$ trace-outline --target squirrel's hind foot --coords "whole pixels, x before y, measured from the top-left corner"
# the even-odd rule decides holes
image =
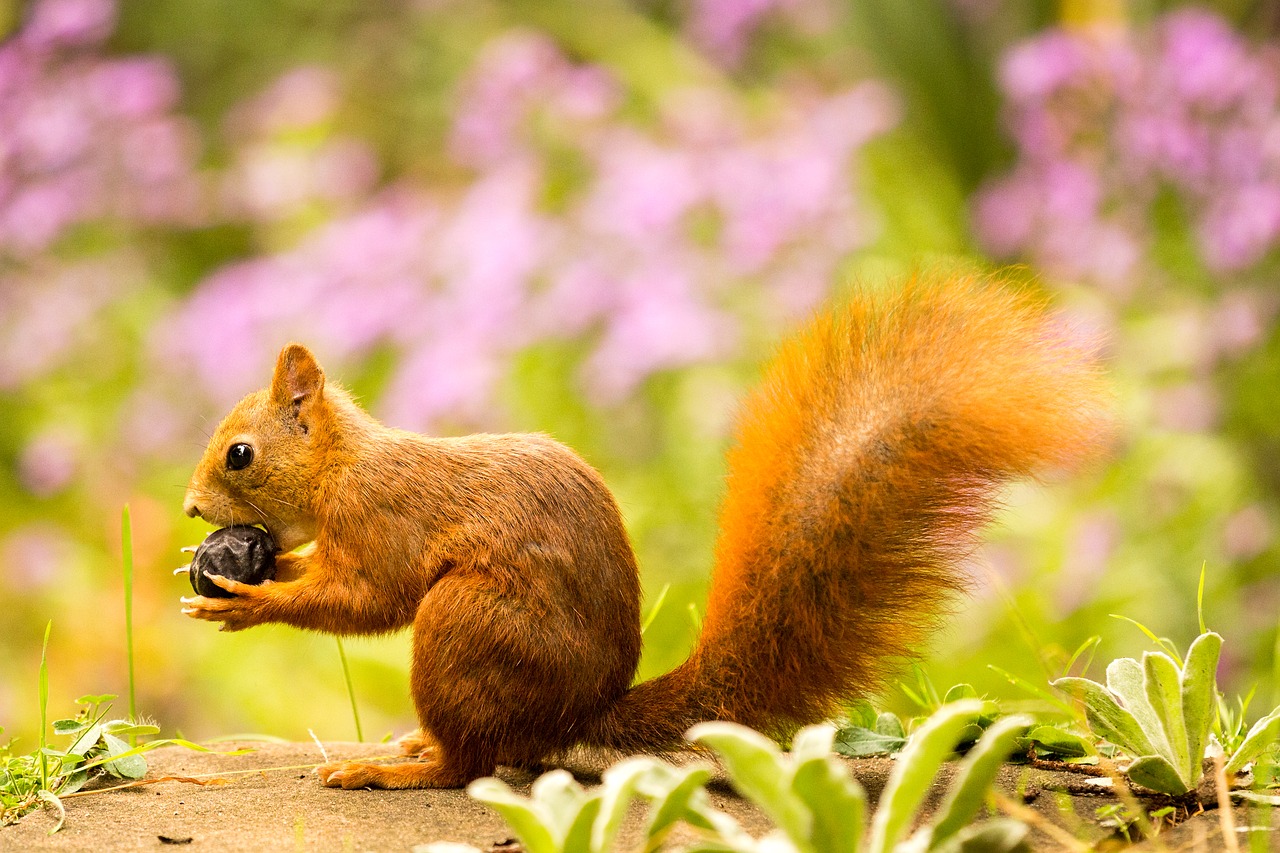
[[[429,759],[438,747],[436,740],[420,729],[405,735],[395,742],[403,754],[407,756],[415,756]]]
[[[478,772],[474,769],[451,766],[439,760],[382,765],[351,761],[326,764],[319,768],[318,773],[323,785],[330,788],[359,789],[366,788],[389,789],[461,788],[478,777],[491,774],[494,768]]]

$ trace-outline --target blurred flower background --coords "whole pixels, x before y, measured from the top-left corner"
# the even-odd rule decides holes
[[[649,600],[671,587],[646,640],[645,677],[677,664],[691,645],[710,559],[723,449],[735,405],[774,341],[830,297],[922,266],[1012,264],[1086,327],[1104,333],[1121,391],[1126,434],[1110,464],[1063,485],[1015,487],[991,544],[973,559],[976,595],[960,604],[924,668],[943,686],[965,679],[998,696],[1017,695],[987,663],[1036,679],[1095,633],[1107,654],[1134,653],[1144,639],[1109,613],[1124,613],[1183,644],[1195,634],[1197,577],[1206,567],[1205,618],[1228,637],[1223,679],[1280,702],[1280,326],[1280,13],[1260,0],[1189,5],[1151,0],[415,0],[393,3],[170,0],[0,0],[0,469],[0,726],[34,741],[40,637],[51,618],[51,704],[126,687],[120,543],[120,507],[133,508],[139,709],[197,739],[243,732],[338,739],[354,736],[334,641],[276,626],[228,636],[179,614],[181,546],[198,542],[208,527],[181,515],[182,489],[212,427],[235,399],[265,383],[280,345],[301,339],[386,422],[439,435],[477,430],[544,430],[580,449],[616,489],[640,558]],[[410,728],[406,636],[347,642],[368,735]]]

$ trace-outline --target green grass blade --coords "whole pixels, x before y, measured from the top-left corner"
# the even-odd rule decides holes
[[[1046,702],[1050,703],[1067,714],[1074,714],[1075,710],[1069,703],[1065,702],[1059,697],[1023,678],[994,665],[988,664],[988,669],[1005,678],[1011,684]]]
[[[1225,770],[1229,773],[1238,772],[1250,760],[1262,752],[1280,737],[1280,708],[1276,708],[1267,716],[1255,723],[1226,765]]]
[[[358,742],[364,743],[362,727],[353,682],[341,637],[335,636],[340,660],[348,695],[351,706]]]
[[[1208,632],[1204,618],[1203,600],[1207,566],[1207,561],[1203,561],[1198,583],[1197,598],[1197,611],[1199,630],[1202,635]]]
[[[47,725],[48,679],[47,652],[51,631],[52,620],[47,623],[44,634],[38,680],[39,718],[40,726],[38,740],[40,755],[40,774],[41,790],[48,790],[48,766],[45,751],[47,744],[47,738],[46,729]]]
[[[1084,641],[1071,656],[1064,670],[1064,674],[1069,674],[1076,663],[1086,652],[1090,653],[1089,659],[1084,666],[1083,671],[1087,671],[1092,661],[1092,652],[1096,650],[1101,641],[1101,635],[1093,635]]]
[[[129,719],[134,721],[138,720],[136,703],[134,642],[133,637],[133,580],[134,574],[131,514],[129,505],[125,504],[122,513],[122,554],[124,593],[124,605],[128,680]],[[130,745],[136,745],[136,737],[130,735]]]
[[[883,791],[872,822],[871,834],[867,849],[871,853],[889,853],[912,823],[918,809],[942,763],[954,750],[961,732],[982,710],[982,701],[967,700],[939,709],[915,732],[900,756]]]
[[[1118,614],[1110,614],[1111,617],[1128,622],[1136,627],[1146,636],[1159,648],[1174,658],[1180,667],[1182,666],[1182,659],[1178,654],[1176,648],[1166,639],[1161,638],[1156,635],[1143,624],[1129,617]]]
[[[655,620],[663,605],[672,584],[666,583],[661,589],[642,625],[640,631],[642,637]]]

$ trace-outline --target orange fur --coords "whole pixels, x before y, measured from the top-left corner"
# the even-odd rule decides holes
[[[922,276],[883,296],[863,293],[786,343],[743,408],[733,449],[703,635],[690,659],[671,673],[628,689],[639,655],[637,571],[616,505],[597,473],[567,448],[543,436],[485,435],[440,440],[385,428],[330,385],[308,351],[293,344],[282,353],[271,388],[242,400],[219,428],[191,482],[186,509],[217,524],[262,523],[287,548],[313,538],[307,549],[279,557],[280,580],[257,588],[223,581],[235,598],[188,600],[190,615],[237,629],[271,621],[338,633],[370,633],[414,625],[411,687],[422,731],[405,745],[422,760],[395,766],[341,765],[322,769],[324,784],[345,787],[436,787],[462,784],[501,763],[531,766],[580,742],[634,751],[674,748],[689,725],[704,719],[729,719],[777,733],[828,716],[841,698],[881,686],[895,661],[917,650],[944,604],[965,582],[958,568],[1007,479],[1074,465],[1096,450],[1108,432],[1108,391],[1090,348],[1072,339],[1035,300],[977,276]],[[226,448],[239,440],[255,444],[255,463],[241,471],[226,470]]]

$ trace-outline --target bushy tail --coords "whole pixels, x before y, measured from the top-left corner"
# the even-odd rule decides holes
[[[785,344],[742,410],[733,448],[704,631],[690,660],[672,672],[635,688],[606,714],[593,741],[631,751],[674,745],[689,725],[703,719],[726,719],[775,733],[828,717],[842,698],[881,687],[896,663],[918,651],[946,602],[966,582],[960,566],[997,503],[997,491],[1006,480],[1071,467],[1097,451],[1110,434],[1109,391],[1091,346],[1026,294],[984,277],[919,275],[891,294],[863,293]]]

